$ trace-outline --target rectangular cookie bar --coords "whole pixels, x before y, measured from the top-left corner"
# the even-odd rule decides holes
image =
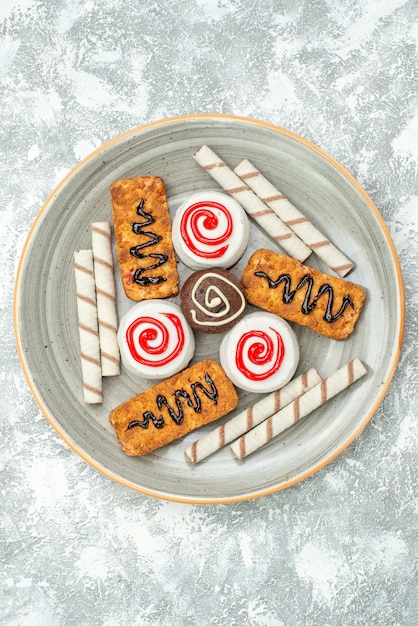
[[[365,302],[365,293],[362,288],[352,283],[304,265],[294,259],[268,250],[262,249],[255,252],[251,257],[241,279],[248,302],[276,314],[288,320],[310,328],[319,333],[336,340],[344,340],[352,333]]]
[[[219,364],[211,360],[205,360],[190,367],[134,397],[115,408],[110,414],[110,421],[115,431],[122,449],[127,455],[134,456],[144,455],[181,437],[207,423],[214,421],[235,408],[238,403],[238,397],[234,387]]]
[[[178,272],[172,242],[171,227],[164,183],[160,177],[147,176],[117,180],[111,185],[112,215],[114,224],[116,248],[123,286],[127,297],[135,301],[148,299],[169,297],[178,294]]]

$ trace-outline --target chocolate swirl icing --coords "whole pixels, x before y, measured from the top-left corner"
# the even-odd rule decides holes
[[[181,307],[188,321],[193,328],[208,333],[219,333],[229,329],[244,315],[246,307],[246,301],[241,284],[229,271],[219,268],[214,269],[197,271],[188,278],[181,292]]]

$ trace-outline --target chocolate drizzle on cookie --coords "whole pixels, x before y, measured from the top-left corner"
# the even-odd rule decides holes
[[[162,394],[158,394],[155,399],[158,409],[166,408],[169,416],[177,425],[182,424],[184,419],[184,412],[182,402],[183,399],[189,407],[193,409],[195,413],[201,413],[202,409],[201,399],[198,393],[199,390],[216,405],[218,401],[218,391],[215,384],[209,374],[205,373],[205,380],[208,385],[207,389],[202,383],[197,381],[191,384],[192,396],[184,389],[175,390],[172,394],[175,400],[177,413],[169,403],[166,396]],[[132,420],[127,427],[128,430],[137,426],[147,430],[150,420],[157,429],[163,428],[165,423],[163,414],[157,416],[151,411],[146,411],[142,414],[143,420]]]
[[[145,277],[141,275],[145,272],[154,269],[164,264],[168,259],[168,255],[154,253],[144,254],[140,251],[144,248],[154,245],[160,242],[163,237],[149,230],[142,230],[146,227],[154,223],[155,219],[151,214],[147,213],[143,210],[144,202],[144,198],[141,198],[136,211],[137,215],[142,217],[146,220],[142,222],[134,222],[132,226],[133,232],[138,235],[145,235],[149,240],[130,248],[130,254],[136,258],[141,259],[149,258],[156,259],[156,262],[146,267],[136,269],[132,278],[133,282],[141,286],[154,285],[166,281],[166,278],[162,276],[150,277]]]
[[[343,314],[346,308],[350,305],[354,310],[354,305],[350,295],[344,295],[340,309],[334,314],[332,312],[334,300],[334,291],[332,286],[327,283],[323,283],[318,290],[317,294],[311,299],[314,280],[310,275],[305,274],[299,282],[294,290],[291,292],[291,276],[288,274],[281,274],[276,280],[272,280],[264,271],[258,271],[253,274],[266,279],[270,288],[275,289],[282,283],[284,283],[282,300],[284,304],[288,304],[292,302],[298,290],[302,289],[307,284],[307,288],[304,300],[302,304],[301,311],[303,314],[307,315],[313,312],[317,305],[318,301],[322,296],[327,295],[328,299],[327,306],[323,318],[326,322],[331,323],[339,319]]]

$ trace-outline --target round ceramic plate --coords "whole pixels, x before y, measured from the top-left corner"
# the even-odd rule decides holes
[[[51,195],[34,222],[21,257],[15,291],[15,323],[18,348],[23,368],[35,398],[47,419],[72,449],[95,468],[114,480],[148,495],[184,502],[211,503],[238,501],[272,493],[304,479],[338,456],[366,426],[384,397],[397,364],[403,336],[404,304],[401,270],[393,244],[379,212],[359,184],[333,159],[309,142],[285,130],[263,122],[230,116],[198,115],[165,120],[145,125],[110,141],[76,166]],[[127,457],[121,450],[109,421],[110,410],[151,385],[151,381],[138,381],[124,370],[119,377],[104,379],[104,404],[91,406],[83,403],[73,263],[74,249],[91,247],[91,222],[111,219],[110,186],[115,179],[153,174],[165,180],[171,215],[185,196],[200,189],[218,189],[212,178],[193,160],[193,154],[203,143],[208,145],[233,168],[246,156],[356,264],[348,279],[366,288],[367,301],[353,335],[343,342],[333,341],[300,326],[294,326],[300,342],[301,358],[297,373],[315,366],[324,378],[356,356],[366,364],[369,374],[242,462],[238,462],[228,446],[194,467],[183,454],[187,446],[214,426],[205,427],[145,457]],[[251,254],[261,246],[283,252],[269,235],[251,223],[250,243],[242,259],[231,270],[239,278]],[[197,333],[194,363],[205,358],[217,359],[220,338]],[[134,304],[124,295],[117,271],[117,309],[120,317]],[[239,406],[230,417],[261,398],[241,391]],[[306,263],[329,273],[328,268],[313,254]],[[181,282],[191,273],[179,263]]]

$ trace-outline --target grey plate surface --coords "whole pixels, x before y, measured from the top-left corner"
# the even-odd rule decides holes
[[[229,116],[201,115],[164,120],[135,129],[105,144],[72,170],[47,200],[31,230],[21,258],[15,290],[15,322],[17,343],[22,365],[35,399],[54,428],[83,459],[112,479],[146,494],[177,501],[210,503],[243,500],[271,493],[304,479],[339,455],[369,422],[386,393],[399,358],[404,326],[404,302],[402,278],[396,251],[383,220],[367,194],[343,168],[320,149],[288,131],[262,122]],[[301,349],[301,358],[297,374],[313,366],[325,377],[356,356],[369,368],[367,376],[240,464],[227,448],[194,467],[184,457],[184,448],[211,427],[204,428],[145,457],[133,458],[123,455],[107,418],[111,409],[152,384],[147,381],[139,381],[124,371],[119,377],[104,380],[104,404],[87,406],[82,396],[75,290],[72,260],[75,248],[91,248],[91,222],[111,219],[109,188],[114,179],[153,174],[165,180],[171,215],[189,193],[204,189],[217,189],[216,184],[191,156],[205,142],[233,167],[246,156],[357,265],[347,278],[367,289],[367,303],[353,335],[344,342],[336,342],[295,325]],[[268,235],[252,224],[247,252],[232,270],[239,277],[251,253],[262,246],[282,251]],[[194,362],[206,358],[217,358],[220,338],[198,334]],[[125,296],[117,273],[117,302],[119,318],[133,305]],[[240,404],[235,413],[256,401],[259,397],[240,391]],[[328,272],[329,270],[314,254],[306,263]],[[179,263],[181,282],[191,273]]]

